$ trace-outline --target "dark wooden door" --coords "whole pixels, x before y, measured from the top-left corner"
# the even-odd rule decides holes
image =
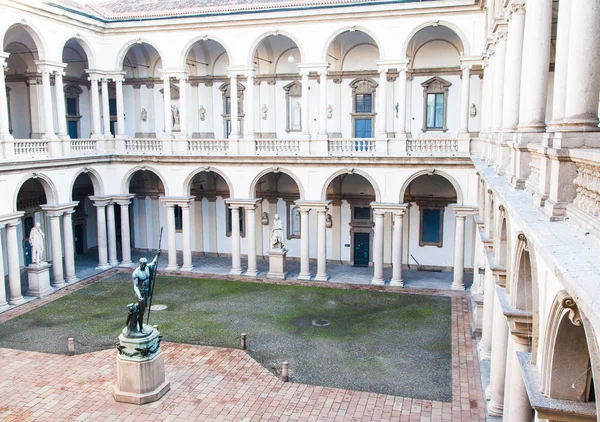
[[[369,247],[370,237],[369,233],[354,233],[354,266],[361,267],[367,267],[369,263]]]

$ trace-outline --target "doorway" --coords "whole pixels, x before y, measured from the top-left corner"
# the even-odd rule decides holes
[[[370,234],[368,233],[354,232],[354,254],[353,258],[354,266],[359,267],[368,267],[369,263]]]

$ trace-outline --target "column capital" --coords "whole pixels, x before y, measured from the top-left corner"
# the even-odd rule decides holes
[[[85,69],[85,71],[88,75],[88,80],[97,82],[101,80],[105,76],[105,72],[99,70],[91,69]]]
[[[457,217],[465,217],[468,215],[473,215],[479,212],[479,211],[478,207],[472,206],[452,205],[452,207],[454,210]]]
[[[296,200],[295,203],[299,206],[301,210],[303,209],[307,209],[309,210],[314,209],[317,211],[327,211],[333,201],[329,200],[323,201],[308,201]]]
[[[0,216],[0,228],[1,228],[7,225],[11,226],[15,226],[19,224],[20,224],[22,216],[26,213],[23,212],[18,212],[14,213],[7,214]]]
[[[63,63],[59,62],[36,60],[35,63],[39,73],[48,73],[50,74],[56,72],[60,72],[64,71],[64,70],[67,65]]]
[[[370,205],[375,211],[381,212],[404,213],[407,209],[409,205],[408,203],[403,203],[399,204],[393,203],[371,202]]]
[[[11,54],[6,52],[0,51],[0,63],[1,65],[5,65],[5,63],[9,57],[10,55]]]
[[[53,217],[60,217],[63,213],[68,212],[74,211],[74,208],[80,203],[76,201],[68,203],[56,205],[41,205],[41,209],[45,211],[48,216]]]
[[[259,203],[263,200],[261,199],[243,199],[229,198],[224,200],[224,201],[231,209],[236,208],[241,208],[239,207],[247,208],[256,207],[258,203]]]
[[[114,82],[124,82],[126,72],[106,72],[107,79],[108,78],[109,78]]]
[[[113,201],[112,197],[108,196],[89,196],[89,198],[93,203],[94,206],[99,207],[104,207]]]
[[[129,194],[127,195],[123,195],[113,196],[112,199],[116,204],[122,206],[126,206],[130,205],[132,200],[135,196],[135,194]]]
[[[164,196],[160,196],[159,201],[163,203],[167,207],[173,207],[176,205],[183,207],[186,207],[190,205],[190,202],[194,201],[195,196],[169,196],[171,197]]]
[[[304,72],[317,72],[327,71],[331,65],[327,62],[318,62],[316,63],[299,63],[298,65],[299,73],[301,74]]]

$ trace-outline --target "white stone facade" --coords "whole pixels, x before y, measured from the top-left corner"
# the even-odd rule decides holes
[[[99,268],[131,264],[131,248],[156,249],[161,226],[166,228],[162,248],[168,251],[168,270],[192,270],[192,254],[231,255],[231,273],[256,277],[256,257],[268,255],[270,221],[276,213],[282,216],[289,258],[301,260],[300,279],[327,280],[327,261],[373,266],[373,284],[403,285],[402,268],[411,265],[454,271],[452,289],[464,289],[464,270],[473,270],[474,331],[481,333],[480,359],[492,359],[488,412],[509,421],[564,420],[569,410],[588,420],[596,419],[593,379],[600,367],[596,332],[600,329],[598,243],[600,235],[598,103],[600,87],[600,6],[595,0],[442,0],[414,2],[256,5],[159,13],[152,11],[117,12],[110,8],[11,1],[0,4],[0,61],[6,70],[0,77],[0,136],[0,237],[0,272],[8,275],[8,290],[0,289],[0,307],[23,302],[19,272],[28,261],[24,235],[32,221],[40,221],[47,236],[47,260],[53,262],[53,285],[74,281],[77,255],[97,248]],[[384,280],[382,268],[393,265],[393,279]],[[316,272],[310,272],[309,260],[317,260]],[[241,268],[241,256],[248,256],[247,268]],[[582,347],[569,351],[569,342]]]

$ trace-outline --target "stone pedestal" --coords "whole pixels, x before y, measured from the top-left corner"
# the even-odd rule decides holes
[[[144,325],[144,332],[152,332],[149,336],[138,338],[126,338],[123,333],[119,337],[120,345],[117,357],[117,383],[112,391],[115,401],[140,405],[159,400],[170,388],[170,383],[165,378],[164,361],[160,346],[161,338],[157,330],[148,325]]]
[[[28,279],[28,289],[25,295],[41,298],[45,297],[54,292],[53,288],[50,285],[49,269],[52,265],[45,262],[38,264],[31,264],[27,267]]]
[[[287,249],[283,248],[279,249],[271,249],[269,252],[269,271],[266,278],[285,280],[287,276],[286,261]]]

